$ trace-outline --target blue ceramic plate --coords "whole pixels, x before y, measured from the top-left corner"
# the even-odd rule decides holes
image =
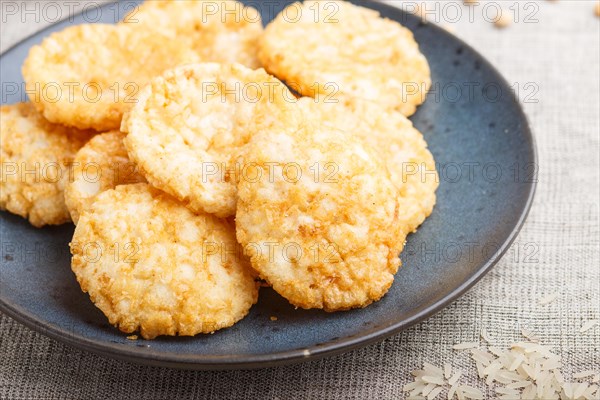
[[[403,257],[403,264],[389,293],[380,301],[364,309],[336,313],[296,310],[270,289],[262,289],[259,302],[245,319],[233,327],[213,334],[187,338],[165,338],[131,341],[113,327],[80,289],[70,269],[69,241],[74,230],[72,225],[36,229],[20,218],[4,212],[0,213],[1,235],[0,310],[33,329],[65,343],[106,356],[148,364],[200,369],[251,368],[291,363],[340,353],[377,341],[394,334],[440,310],[464,293],[494,265],[514,240],[525,219],[533,198],[536,182],[536,154],[534,142],[525,115],[504,78],[472,48],[445,31],[392,7],[373,2],[360,2],[365,6],[378,10],[386,17],[400,22],[412,30],[431,66],[434,91],[411,119],[424,134],[436,159],[441,177],[437,205],[432,215],[416,233],[410,236]],[[14,103],[22,99],[21,81],[20,68],[30,48],[52,32],[83,22],[114,22],[131,8],[132,2],[120,2],[55,25],[23,41],[3,54],[0,59],[2,103]],[[262,11],[266,23],[290,1],[264,2]],[[271,321],[269,316],[278,316],[277,321]]]

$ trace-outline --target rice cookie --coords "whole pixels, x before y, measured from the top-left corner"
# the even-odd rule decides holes
[[[73,162],[72,175],[65,189],[65,202],[70,213],[72,220],[76,225],[82,211],[90,206],[98,194],[122,184],[129,184],[146,182],[145,178],[139,173],[134,163],[129,160],[123,141],[125,134],[118,131],[113,131],[97,135],[78,151]]]
[[[120,24],[126,24],[140,28],[159,32],[175,40],[187,43],[190,48],[197,52],[203,62],[234,63],[239,63],[253,69],[261,67],[257,57],[258,47],[258,40],[263,32],[261,16],[255,8],[247,6],[238,1],[224,1],[202,0],[193,1],[171,0],[148,0],[139,7],[131,11]]]
[[[259,286],[251,274],[247,259],[237,249],[233,224],[208,214],[195,215],[173,198],[147,184],[122,185],[99,194],[89,209],[83,210],[71,242],[72,268],[83,291],[89,293],[91,300],[107,317],[110,323],[126,333],[139,332],[146,339],[152,339],[160,335],[192,336],[201,333],[210,333],[230,326],[242,319],[257,300]]]
[[[368,146],[344,133],[324,125],[318,128],[306,124],[300,128],[257,133],[243,152],[244,163],[250,166],[239,180],[236,220],[237,237],[259,275],[292,304],[305,309],[315,308],[334,311],[366,306],[382,297],[389,290],[400,263],[399,254],[403,246],[405,238],[398,220],[398,206],[396,188],[392,183],[386,169]]]
[[[69,27],[49,36],[39,45],[32,47],[23,65],[22,71],[30,99],[48,121],[84,129],[91,128],[101,132],[118,129],[124,112],[136,103],[140,90],[153,77],[174,66],[198,61],[198,56],[186,45],[154,32],[133,29],[129,27],[100,24],[86,24]]]
[[[399,195],[399,220],[407,234],[415,231],[432,212],[436,202],[436,191],[439,185],[439,179],[434,159],[422,134],[413,125],[411,121],[398,112],[385,110],[378,106],[365,103],[361,107],[350,109],[341,104],[317,102],[313,98],[304,97],[297,102],[305,114],[305,118],[317,124],[326,124],[363,140],[377,152],[388,168],[392,182],[397,186]]]
[[[28,219],[31,224],[37,227],[63,224],[71,220],[64,198],[64,188],[70,177],[71,166],[76,153],[93,134],[53,124],[45,120],[35,109],[31,103],[18,103],[0,106],[0,208]]]
[[[129,133],[124,141],[130,157],[138,166],[145,177],[154,186],[174,196],[195,212],[207,212],[222,217],[235,215],[237,166],[235,161],[238,154],[255,132],[272,129],[281,124],[292,124],[298,111],[296,100],[283,83],[269,75],[263,69],[251,70],[239,64],[226,64],[206,63],[179,67],[168,71],[153,80],[142,92],[139,103],[124,117],[122,131]]]
[[[417,106],[424,102],[431,80],[428,62],[420,51],[411,31],[394,21],[380,17],[378,12],[343,1],[306,1],[292,4],[285,9],[266,27],[265,32],[259,41],[259,59],[267,71],[278,77],[304,96],[334,98],[350,105],[366,101],[374,102],[387,109],[396,110],[407,116],[414,113]]]

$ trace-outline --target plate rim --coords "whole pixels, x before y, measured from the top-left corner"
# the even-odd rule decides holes
[[[304,348],[259,355],[209,355],[145,352],[140,352],[138,348],[115,343],[90,339],[53,326],[35,317],[17,305],[6,302],[0,292],[0,311],[16,321],[37,332],[60,342],[101,356],[145,365],[184,369],[209,370],[255,369],[300,363],[337,355],[381,341],[402,331],[430,317],[444,309],[470,289],[490,271],[504,255],[518,236],[527,218],[532,207],[538,183],[537,179],[527,183],[527,199],[519,211],[519,218],[502,244],[494,254],[463,282],[442,298],[408,318],[381,329],[366,334],[362,334]],[[499,77],[499,83],[510,87],[508,82],[496,67],[475,49],[460,38],[431,22],[424,22],[438,34],[450,36],[459,44],[477,56],[488,69]],[[517,105],[518,111],[523,122],[522,131],[531,144],[532,163],[539,165],[537,144],[528,118],[524,111],[522,103],[511,92],[511,97]],[[374,0],[361,0],[362,5],[374,5],[378,8],[402,14],[407,18],[416,18],[402,9]],[[61,20],[29,35],[7,48],[0,55],[2,57],[28,40],[49,30],[56,25],[66,21]],[[99,7],[105,7],[112,3],[108,3]],[[72,17],[80,16],[81,12]],[[199,361],[198,356],[204,357]]]

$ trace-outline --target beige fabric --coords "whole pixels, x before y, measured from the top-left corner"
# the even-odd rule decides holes
[[[540,180],[535,203],[528,220],[513,249],[487,276],[462,298],[434,317],[380,343],[336,357],[294,366],[253,371],[196,372],[144,367],[101,358],[66,346],[31,331],[5,316],[0,319],[0,399],[173,399],[196,398],[251,399],[403,399],[402,386],[410,380],[409,371],[422,366],[423,360],[438,364],[448,361],[465,370],[471,365],[466,356],[450,349],[454,343],[477,339],[480,328],[485,327],[500,345],[519,338],[520,327],[527,327],[563,356],[565,375],[569,378],[573,372],[597,368],[600,364],[600,325],[582,335],[578,330],[587,320],[600,318],[599,218],[599,115],[600,23],[593,13],[594,1],[521,2],[521,19],[525,14],[525,3],[538,4],[537,23],[514,23],[501,32],[481,19],[481,12],[476,12],[474,24],[465,15],[455,28],[458,35],[484,54],[512,82],[517,82],[522,89],[527,82],[539,84],[538,102],[524,105],[537,139],[540,157]],[[2,50],[26,35],[33,25],[22,28],[14,15],[1,24]],[[561,296],[548,306],[537,305],[537,299],[557,291]],[[524,259],[527,244],[538,250],[529,263]],[[469,368],[469,383],[483,389],[473,369]],[[514,1],[496,2],[508,8]],[[466,13],[463,2],[455,2]]]

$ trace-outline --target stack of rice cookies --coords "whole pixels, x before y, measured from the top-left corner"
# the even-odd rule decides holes
[[[56,84],[64,95],[52,101],[45,96],[30,95],[30,102],[1,106],[1,208],[28,219],[36,227],[73,222],[77,226],[71,243],[72,269],[81,287],[112,324],[127,333],[139,332],[146,340],[162,335],[195,335],[229,327],[243,318],[257,301],[260,284],[269,285],[296,307],[337,311],[366,306],[383,297],[394,281],[405,240],[432,213],[438,181],[434,161],[422,134],[407,119],[424,100],[430,84],[429,67],[410,31],[376,12],[341,1],[294,3],[264,29],[258,11],[235,1],[147,1],[118,25],[77,25],[53,34],[31,49],[22,69],[29,90]],[[21,174],[37,167],[39,174]]]

